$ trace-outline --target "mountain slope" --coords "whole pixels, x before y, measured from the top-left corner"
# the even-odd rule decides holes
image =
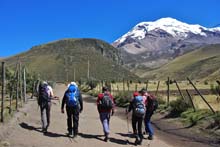
[[[10,66],[15,67],[15,64],[19,58],[29,71],[35,73],[40,74],[41,78],[51,80],[60,81],[73,80],[74,76],[74,69],[75,73],[76,80],[83,79],[87,78],[88,64],[89,66],[89,77],[95,79],[104,80],[114,79],[118,78],[119,79],[123,78],[123,76],[129,78],[129,77],[134,78],[135,76],[121,66],[121,58],[119,53],[117,49],[106,43],[100,40],[92,39],[65,39],[46,44],[37,46],[32,48],[28,51],[24,53],[5,59],[6,63]]]
[[[189,77],[193,79],[208,79],[212,80],[220,78],[219,70],[220,68],[220,44],[215,44],[217,45],[211,45],[197,49],[196,50],[179,57],[175,59],[169,63],[165,65],[160,68],[141,74],[141,77],[150,78],[150,79],[154,78],[159,79],[166,79],[168,76],[175,79],[182,80],[186,79],[186,77]]]
[[[202,26],[198,25],[192,25],[184,23],[172,18],[163,18],[153,22],[143,22],[138,24],[127,33],[118,39],[112,45],[116,47],[123,53],[122,56],[126,64],[131,68],[135,67],[142,66],[150,68],[157,68],[167,63],[175,58],[204,45],[220,43],[220,27],[216,28],[206,28]]]

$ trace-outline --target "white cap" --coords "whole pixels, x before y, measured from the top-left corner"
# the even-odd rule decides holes
[[[43,84],[49,84],[45,81],[43,81]]]
[[[67,88],[68,86],[68,89],[70,85],[73,85],[77,87],[79,86],[74,82],[70,82],[72,83],[68,84]]]

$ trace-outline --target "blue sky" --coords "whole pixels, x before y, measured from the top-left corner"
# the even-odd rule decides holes
[[[29,49],[33,46],[65,38],[96,38],[111,43],[127,32],[138,23],[144,21],[154,21],[163,17],[171,17],[190,24],[199,24],[208,27],[212,27],[220,23],[220,0],[0,0],[0,57],[5,57],[14,55],[25,51]]]

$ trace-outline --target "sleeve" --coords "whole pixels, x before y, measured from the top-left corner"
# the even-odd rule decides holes
[[[99,94],[96,102],[97,105],[97,107],[102,97],[102,94]]]
[[[54,97],[53,90],[51,86],[48,86],[48,88],[50,92],[50,96],[53,97]]]
[[[116,106],[114,97],[110,94],[110,96],[112,100],[113,104],[113,108],[111,109],[115,109],[115,105]]]
[[[78,91],[79,93],[79,99],[80,107],[80,111],[84,110],[83,109],[83,101],[82,96],[80,91]]]
[[[97,106],[98,113],[99,111],[100,113],[101,109],[99,104],[102,97],[102,94],[99,94],[96,102]]]
[[[133,100],[134,101],[133,99],[132,102],[131,100],[128,108],[128,112],[130,112],[133,108],[133,102],[134,104]]]
[[[66,102],[66,92],[65,92],[62,100],[61,109],[64,109],[64,106]]]

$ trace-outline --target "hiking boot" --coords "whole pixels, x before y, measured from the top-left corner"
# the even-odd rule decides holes
[[[42,131],[44,134],[47,133],[47,128],[43,128]]]
[[[109,138],[108,139],[109,133],[104,133],[105,138],[104,139],[105,142],[108,142]]]
[[[108,138],[109,140],[108,136],[105,136],[104,141],[107,142],[108,142]]]
[[[73,138],[74,136],[72,132],[69,132],[68,135],[69,137]]]
[[[134,137],[136,138],[135,141],[135,145],[138,145],[139,144],[139,140],[138,136]]]
[[[74,138],[77,138],[78,134],[74,134]]]
[[[75,138],[76,137],[78,136],[78,131],[75,130],[73,133]]]
[[[153,136],[151,135],[149,135],[147,139],[149,140],[153,140]]]

